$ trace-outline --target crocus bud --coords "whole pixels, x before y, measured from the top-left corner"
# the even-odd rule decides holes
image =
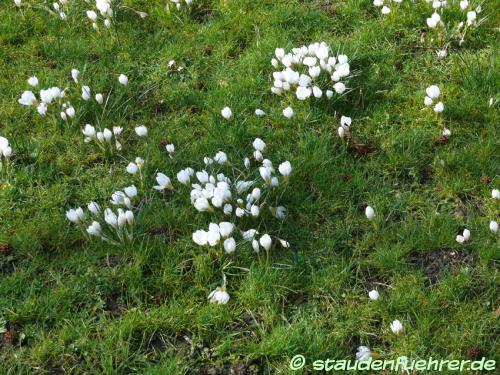
[[[226,107],[222,109],[221,113],[222,117],[228,120],[233,116],[231,108],[227,107]]]
[[[371,206],[367,206],[365,210],[365,214],[368,220],[372,221],[375,217],[375,213],[374,209]]]
[[[235,251],[236,247],[236,243],[233,237],[230,238],[226,239],[223,244],[225,252],[228,254],[232,253]]]
[[[493,189],[491,194],[494,199],[500,200],[500,190],[496,189]]]
[[[403,331],[403,327],[402,323],[398,320],[394,320],[390,325],[390,327],[393,333],[398,334],[402,332]]]
[[[288,107],[283,110],[283,114],[286,118],[290,119],[294,116],[294,112],[292,108],[290,107]]]
[[[271,238],[268,234],[264,234],[259,240],[260,245],[267,251],[269,251],[271,247],[272,243],[272,239]]]
[[[101,93],[97,93],[95,96],[95,100],[100,104],[103,104],[104,98],[102,94]]]
[[[497,233],[499,229],[499,225],[497,221],[490,221],[489,228],[492,233]]]
[[[82,88],[82,92],[81,96],[83,100],[87,101],[89,100],[91,95],[91,91],[89,86],[83,86]]]
[[[142,125],[135,128],[135,130],[136,134],[140,137],[145,137],[147,135],[148,131],[146,126]]]
[[[28,84],[33,87],[39,86],[38,85],[38,78],[35,76],[33,76],[28,79]]]
[[[379,292],[377,290],[373,290],[368,293],[370,299],[373,300],[378,300],[379,298]]]
[[[126,86],[128,83],[128,77],[126,75],[122,74],[120,74],[118,78],[119,83],[122,85]]]

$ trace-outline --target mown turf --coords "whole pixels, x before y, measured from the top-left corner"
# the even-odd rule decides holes
[[[499,360],[499,237],[489,233],[488,222],[500,216],[500,204],[491,199],[491,189],[500,187],[500,112],[487,101],[500,96],[498,4],[492,0],[482,3],[489,20],[469,35],[461,48],[453,44],[448,57],[439,61],[425,19],[432,13],[429,3],[406,1],[385,18],[369,1],[297,1],[293,0],[197,1],[192,11],[167,13],[164,0],[121,1],[150,14],[145,20],[123,12],[112,34],[97,35],[84,17],[84,2],[77,2],[66,23],[37,8],[20,13],[9,0],[0,1],[0,134],[9,138],[15,152],[8,184],[0,192],[0,242],[12,252],[0,256],[0,315],[8,334],[3,334],[0,351],[2,373],[236,373],[288,373],[289,358],[300,353],[310,359],[353,358],[358,345],[368,345],[378,358],[468,358],[475,347],[486,357]],[[266,140],[271,161],[290,160],[295,170],[283,204],[290,210],[281,233],[292,245],[290,250],[275,249],[268,260],[245,249],[218,260],[191,242],[191,233],[209,222],[189,204],[188,192],[162,195],[151,191],[157,169],[171,176],[186,166],[202,168],[202,158],[223,149],[235,162],[250,154],[255,136]],[[321,40],[348,55],[356,75],[350,84],[352,92],[335,101],[291,102],[297,115],[289,121],[280,112],[290,103],[270,93],[274,48],[289,48]],[[92,109],[80,114],[70,127],[57,125],[16,103],[30,75],[37,75],[43,87],[67,85],[71,68],[81,69],[84,81],[95,90],[113,93],[114,107],[102,121],[103,126],[122,125],[125,129],[122,156],[103,156],[97,147],[83,142],[82,126],[96,121]],[[105,202],[113,192],[135,182],[124,169],[137,155],[146,158],[144,195],[148,197],[138,215],[135,243],[119,249],[98,241],[87,242],[65,218],[65,210],[93,200]],[[424,259],[444,248],[471,254],[472,262],[454,262],[449,271],[429,277]],[[422,107],[426,86],[440,85],[446,110],[440,121]],[[207,303],[207,294],[220,284],[223,272],[228,276],[229,305],[217,306]],[[340,140],[335,132],[341,115],[351,116],[357,148]],[[465,245],[456,244],[455,235],[466,226],[472,230],[472,240]],[[139,141],[132,131],[138,123],[149,127],[147,141]],[[396,337],[388,326],[394,318],[403,321],[404,333]],[[447,145],[437,142],[443,125],[454,132]],[[368,223],[363,212],[367,203],[376,208],[377,220]],[[230,123],[221,119],[220,110],[228,104],[236,116]],[[169,159],[160,142],[176,144],[175,158]],[[116,79],[121,72],[131,77],[128,88],[119,88]],[[366,293],[375,287],[382,293],[379,301],[370,301]],[[180,73],[167,67],[171,59],[184,68]],[[264,119],[252,115],[256,107],[268,113]],[[460,20],[460,14],[451,14],[449,19]]]

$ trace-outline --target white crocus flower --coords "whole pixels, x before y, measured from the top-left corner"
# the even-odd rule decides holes
[[[361,361],[367,361],[371,359],[371,354],[372,354],[369,348],[365,346],[359,346],[357,349],[356,356],[356,360]]]
[[[95,100],[98,102],[96,103],[103,104],[104,100],[104,98],[102,94],[101,93],[97,93],[95,96]]]
[[[260,109],[256,109],[255,111],[255,115],[259,117],[263,117],[265,114],[265,112],[264,111]]]
[[[68,107],[66,110],[66,115],[67,113],[68,117],[73,118],[75,117],[76,112],[74,107]]]
[[[286,162],[281,163],[278,168],[279,172],[286,178],[284,179],[288,179],[292,171],[292,167],[290,162],[288,161],[284,161]]]
[[[490,231],[493,233],[497,233],[499,229],[499,225],[497,221],[490,221],[489,226]]]
[[[264,235],[260,237],[259,242],[262,247],[267,251],[269,251],[271,247],[272,243],[272,239],[271,238],[268,234],[264,234]]]
[[[227,163],[228,159],[226,153],[222,151],[218,151],[214,158],[214,161],[221,165],[223,165]]]
[[[255,150],[257,151],[264,152],[266,146],[265,142],[261,139],[260,138],[256,138],[253,142],[252,144]]]
[[[500,190],[496,189],[493,189],[491,194],[492,198],[499,200],[500,200]]]
[[[200,246],[204,246],[207,245],[208,241],[208,234],[206,231],[202,230],[198,230],[192,234],[192,238],[194,242]]]
[[[403,327],[402,323],[398,320],[394,320],[390,325],[390,327],[393,333],[398,334],[402,332],[403,331]]]
[[[131,162],[127,165],[126,169],[128,173],[134,175],[138,173],[139,172],[139,168],[137,164],[132,162]]]
[[[86,13],[87,16],[90,20],[95,22],[97,20],[97,16],[96,12],[91,10],[87,10]]]
[[[221,287],[218,287],[209,294],[208,299],[211,303],[215,303],[220,305],[224,305],[228,303],[230,297],[225,288],[225,286]]]
[[[259,172],[263,180],[268,184],[271,182],[272,175],[270,169],[266,167],[259,167]]]
[[[294,112],[292,108],[290,107],[288,107],[283,110],[283,114],[286,118],[290,119],[294,116]]]
[[[125,86],[127,85],[129,80],[127,76],[123,74],[120,74],[118,78],[118,80],[121,85]]]
[[[234,224],[233,224],[229,222],[222,222],[220,223],[219,224],[219,229],[220,233],[223,238],[226,238],[230,236],[234,228]]]
[[[174,144],[168,144],[165,146],[167,153],[168,151],[168,153],[171,158],[175,150],[175,148]]]
[[[92,201],[87,206],[88,210],[94,215],[97,216],[99,215],[101,211],[100,207],[96,202]]]
[[[93,221],[91,225],[86,229],[87,233],[93,236],[102,237],[102,229],[100,223],[96,221]]]
[[[28,79],[28,84],[33,87],[39,86],[38,85],[39,82],[37,77],[35,76],[33,76]]]
[[[148,131],[146,126],[142,125],[135,127],[135,131],[138,136],[141,137],[145,137],[147,135]]]
[[[78,83],[78,79],[80,74],[80,71],[76,69],[72,69],[71,72],[71,76],[75,83]]]
[[[345,128],[341,126],[341,127],[338,128],[337,132],[340,138],[344,138],[345,136]]]
[[[189,172],[185,170],[181,170],[181,171],[177,173],[177,178],[180,183],[187,186],[190,186],[190,177]]]
[[[444,106],[442,102],[438,102],[435,106],[434,108],[434,112],[439,113],[443,112],[444,110]]]
[[[379,296],[379,292],[376,290],[371,290],[368,294],[369,298],[372,300],[378,300],[380,295]]]
[[[225,107],[221,110],[221,114],[224,119],[228,120],[232,118],[233,114],[231,108],[227,107]]]
[[[341,116],[341,118],[340,123],[343,128],[348,128],[350,127],[352,123],[352,119],[349,117],[345,116]]]
[[[372,221],[375,217],[375,213],[374,209],[371,206],[367,206],[365,210],[365,214],[368,220]]]
[[[36,104],[37,102],[36,96],[34,95],[32,91],[24,91],[21,97],[18,101],[19,104],[27,106],[31,106]]]
[[[231,238],[226,239],[223,244],[225,252],[228,254],[230,254],[234,252],[236,248],[236,243],[233,237],[229,237]]]
[[[198,197],[194,203],[194,207],[200,212],[205,212],[210,210],[211,208],[207,198],[201,197],[199,199]]]
[[[66,216],[68,220],[76,224],[77,224],[82,221],[84,217],[84,213],[82,209],[83,208],[78,207],[77,209],[70,209],[66,212]]]
[[[153,187],[154,189],[159,190],[166,190],[164,189],[172,190],[173,188],[171,181],[165,174],[159,172],[158,174],[157,172],[156,182],[157,180],[158,185]]]
[[[83,100],[88,101],[90,99],[91,95],[91,91],[89,86],[83,86],[82,88],[82,92],[81,96]]]
[[[475,23],[477,16],[476,12],[474,11],[470,11],[468,12],[467,13],[467,24],[469,25],[473,25]]]

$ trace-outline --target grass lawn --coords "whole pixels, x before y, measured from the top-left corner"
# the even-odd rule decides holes
[[[95,32],[84,12],[91,7],[82,0],[69,0],[65,22],[42,7],[53,1],[23,0],[20,9],[10,0],[0,0],[0,136],[7,137],[14,152],[2,170],[0,192],[0,370],[2,374],[104,373],[109,374],[288,374],[290,358],[301,353],[308,360],[301,373],[312,371],[312,359],[355,359],[357,346],[368,346],[375,359],[415,358],[471,359],[484,357],[499,360],[500,308],[499,282],[500,234],[489,231],[490,220],[500,221],[500,201],[492,197],[492,189],[500,189],[500,15],[497,0],[481,1],[483,23],[469,30],[462,45],[452,39],[444,59],[435,53],[444,44],[439,30],[427,27],[426,20],[433,12],[432,5],[420,0],[394,3],[386,16],[368,0],[195,0],[190,8],[167,9],[168,0],[116,0],[113,27]],[[290,243],[290,248],[273,245],[269,252],[254,253],[250,244],[239,242],[234,254],[225,254],[222,248],[199,247],[192,240],[193,232],[225,217],[198,212],[190,203],[190,189],[177,182],[176,173],[185,168],[204,169],[203,158],[224,150],[232,163],[242,169],[243,158],[253,154],[252,142],[259,136],[267,145],[265,156],[277,165],[288,159],[294,169],[280,202],[288,209],[284,221],[245,218],[262,233],[271,230]],[[272,94],[275,48],[292,48],[321,41],[348,57],[352,75],[342,96],[300,101],[293,95]],[[136,184],[134,239],[121,247],[87,236],[66,219],[66,211],[94,201],[107,208],[112,192]],[[56,111],[41,117],[34,108],[17,103],[24,90],[66,86],[77,116],[64,122]],[[86,123],[102,127],[123,126],[121,152],[102,151],[94,142],[85,143],[82,130]],[[437,84],[446,110],[438,115],[424,104],[426,87]],[[442,17],[447,26],[467,19],[457,1],[449,0]],[[207,297],[227,276],[228,304],[209,304]],[[107,97],[106,110],[92,99],[86,103],[79,96],[82,83]],[[170,177],[175,190],[160,192],[153,188],[157,171]],[[145,160],[141,179],[126,172],[126,166],[138,156]],[[352,117],[351,132],[342,139],[337,133],[342,115]],[[471,231],[471,239],[459,244],[455,238],[466,228]],[[401,334],[392,333],[390,323],[397,319],[404,325]],[[142,123],[149,131],[145,138],[138,137],[133,129]],[[26,79],[37,75],[40,87],[31,89]],[[226,105],[233,109],[230,121],[220,115]],[[376,210],[371,222],[364,214],[368,204]],[[289,104],[296,114],[288,120],[282,112]],[[78,85],[71,80],[71,69],[81,71]],[[130,78],[127,87],[118,83],[120,73]],[[373,288],[381,294],[377,301],[367,297]],[[175,151],[170,158],[164,145],[174,143]],[[149,13],[143,19],[125,6]],[[257,107],[267,112],[262,118],[253,114]],[[452,131],[447,139],[440,135],[444,127]],[[470,10],[481,3],[471,0]]]

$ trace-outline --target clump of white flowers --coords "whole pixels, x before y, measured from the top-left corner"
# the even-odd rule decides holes
[[[441,93],[439,87],[435,85],[432,85],[426,88],[426,94],[424,98],[424,105],[427,107],[432,107],[433,110],[437,117],[438,122],[441,123],[442,118],[439,115],[443,112],[445,108],[443,102],[439,100]],[[441,142],[446,142],[450,138],[452,133],[450,129],[444,127],[441,133],[441,139],[440,137]]]
[[[123,191],[116,191],[112,196],[110,202],[112,205],[118,207],[117,209],[107,208],[103,210],[97,202],[92,201],[87,206],[89,214],[85,214],[83,208],[69,209],[66,213],[67,219],[79,227],[87,238],[96,237],[115,246],[122,246],[128,243],[132,242],[135,219],[133,211],[133,202],[137,196],[137,188],[133,185],[125,188]]]
[[[82,131],[84,138],[85,143],[95,142],[99,147],[102,151],[113,153],[114,148],[119,151],[122,149],[122,145],[119,140],[122,132],[124,128],[117,126],[113,127],[112,130],[105,128],[101,131],[97,131],[94,126],[87,123]]]
[[[453,26],[445,25],[442,18],[446,8],[448,8],[448,2],[445,0],[426,0],[427,3],[431,3],[434,11],[432,15],[426,19],[427,26],[431,29],[435,29],[442,35],[437,39],[445,42],[444,46],[437,51],[438,58],[443,58],[447,56],[447,52],[449,45],[453,40],[457,40],[461,46],[469,29],[478,27],[487,18],[478,19],[478,14],[481,13],[481,6],[477,6],[474,10],[470,10],[469,0],[462,0],[458,3],[460,11],[465,12],[464,20]],[[457,2],[451,2],[452,6],[456,6]]]
[[[64,113],[65,119],[74,117],[74,109],[70,104],[69,102],[63,102],[63,99],[66,95],[66,89],[62,90],[56,86],[45,89],[39,89],[38,97],[30,90],[24,91],[18,101],[19,104],[30,107],[35,107],[38,113],[42,116],[46,116],[50,107],[59,107],[55,112]],[[39,83],[37,76],[33,76],[28,79],[28,84],[33,87],[37,87]],[[69,108],[73,108],[69,113],[67,113]]]
[[[94,30],[99,30],[101,24],[106,28],[110,28],[115,18],[115,10],[114,3],[117,3],[117,8],[122,9],[131,10],[141,18],[145,18],[149,15],[147,13],[138,11],[129,7],[119,4],[119,2],[112,0],[95,0],[95,4],[94,8],[86,11],[86,15],[88,19],[92,22],[92,26]]]
[[[461,235],[457,235],[456,238],[456,242],[460,243],[461,244],[470,240],[471,234],[470,230],[466,229],[464,229]]]
[[[288,242],[269,232],[272,227],[271,222],[284,219],[286,215],[286,208],[277,202],[286,189],[292,172],[292,164],[288,161],[284,161],[275,168],[272,162],[264,156],[267,146],[263,140],[256,138],[253,142],[253,153],[252,158],[245,158],[243,162],[243,168],[239,169],[230,162],[226,153],[222,151],[217,152],[214,156],[204,158],[205,169],[196,171],[190,167],[177,172],[177,181],[191,189],[190,196],[191,205],[199,212],[218,217],[226,217],[225,221],[217,223],[211,222],[207,230],[201,229],[194,232],[192,236],[193,242],[200,246],[219,247],[227,254],[233,253],[238,245],[248,243],[255,252],[259,252],[261,248],[267,251],[271,249],[273,242],[286,248],[290,246]],[[165,175],[158,173],[157,180],[159,185],[155,188],[160,190],[164,188],[173,189],[170,179]],[[251,168],[253,163],[250,159],[254,159],[255,169]],[[266,228],[265,233],[260,233],[262,227]]]
[[[339,126],[337,132],[340,138],[344,138],[345,136],[351,132],[351,128],[352,120],[350,117],[345,116],[341,116],[340,123],[340,128]]]
[[[437,101],[440,96],[441,93],[439,87],[435,85],[432,85],[426,88],[426,95],[424,99],[424,104],[429,107],[432,106],[435,113],[440,113],[444,111],[444,106],[442,102],[441,101]]]
[[[59,15],[59,17],[63,20],[67,20],[68,6],[68,0],[60,0],[53,2],[52,7],[55,13]]]
[[[68,0],[55,0],[52,4],[52,8],[46,7],[38,7],[46,10],[52,15],[58,16],[61,20],[67,20],[68,6]],[[21,0],[14,0],[14,4],[18,7],[27,6],[37,7],[26,1],[24,2]]]
[[[374,0],[373,3],[374,6],[380,8],[381,8],[381,14],[386,15],[388,15],[391,11],[391,7],[392,3],[398,3],[396,4],[402,3],[403,0]]]
[[[341,54],[336,56],[331,53],[329,46],[322,41],[321,43],[315,43],[305,46],[294,48],[287,54],[283,48],[276,48],[274,57],[271,62],[273,67],[278,70],[273,73],[274,82],[271,91],[277,95],[282,95],[288,92],[293,92],[297,99],[303,101],[311,97],[318,98],[325,96],[329,99],[333,96],[335,92],[340,95],[344,93],[347,89],[345,81],[350,76],[350,67],[347,55]],[[293,110],[289,107],[282,113],[289,118],[293,116]]]
[[[106,121],[115,121],[115,118],[110,115],[114,105],[109,105],[110,100],[114,99],[111,93],[103,94],[97,90],[93,90],[89,85],[82,83],[81,72],[77,69],[71,69],[71,83],[64,89],[55,86],[47,89],[40,89],[38,95],[29,90],[25,91],[18,100],[21,105],[35,107],[41,116],[47,116],[51,115],[53,120],[60,119],[69,124],[77,119],[77,111],[80,117],[87,113],[93,115],[97,124],[97,128],[90,124],[86,124],[82,129],[85,143],[95,143],[107,154],[113,154],[115,150],[120,151],[122,147],[121,136],[123,128],[117,125],[104,127]],[[30,86],[34,88],[39,86],[39,80],[35,75],[26,80]],[[143,136],[147,134],[147,128],[139,127],[135,129],[138,135]],[[128,77],[121,75],[118,80],[123,86],[128,82]],[[72,102],[76,104],[77,110]]]
[[[182,9],[180,8],[184,6],[189,7],[193,2],[193,0],[170,0],[170,1],[176,8],[177,9]]]

